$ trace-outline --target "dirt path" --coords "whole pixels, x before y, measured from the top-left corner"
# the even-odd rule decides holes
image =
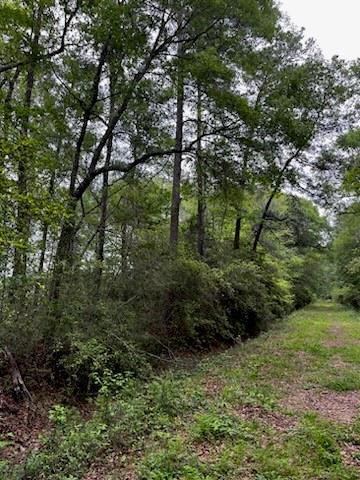
[[[63,436],[57,431],[46,450],[36,457],[36,472],[28,479],[79,480],[329,480],[360,480],[360,315],[333,304],[326,303],[315,305],[294,314],[275,329],[256,339],[205,360],[193,372],[171,372],[146,384],[134,385],[117,399],[99,407],[99,414],[89,421],[82,424],[62,426]],[[105,425],[102,432],[99,425]]]

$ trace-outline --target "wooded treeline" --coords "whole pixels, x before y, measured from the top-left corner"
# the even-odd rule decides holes
[[[7,1],[0,3],[0,86],[1,304],[0,329],[1,347],[8,348],[23,366],[55,384],[68,384],[78,391],[95,391],[109,372],[141,373],[153,359],[180,348],[203,348],[255,335],[272,321],[312,301],[315,295],[327,295],[334,276],[331,266],[330,227],[311,199],[330,204],[343,190],[344,181],[356,183],[356,165],[345,172],[339,155],[340,139],[333,148],[334,138],[356,125],[357,68],[336,58],[326,61],[314,43],[288,23],[272,0],[145,0],[114,1],[59,0]],[[340,235],[336,248],[344,248]]]

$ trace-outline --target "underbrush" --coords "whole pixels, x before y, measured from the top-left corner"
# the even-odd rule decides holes
[[[43,380],[55,386],[67,389],[69,395],[92,395],[105,388],[118,392],[124,376],[147,378],[152,367],[164,363],[178,351],[191,351],[206,350],[214,346],[234,344],[238,340],[256,336],[275,321],[288,313],[293,307],[292,284],[286,277],[283,266],[275,264],[266,257],[246,260],[233,259],[221,265],[211,267],[204,262],[184,255],[173,256],[151,257],[134,262],[134,268],[117,278],[105,272],[101,292],[95,292],[90,273],[85,271],[77,271],[69,278],[58,301],[49,304],[46,298],[46,291],[39,287],[36,293],[36,304],[32,303],[29,285],[21,305],[13,300],[0,321],[0,335],[15,355],[20,365],[27,365],[26,371],[31,373],[32,369],[43,372]]]
[[[171,428],[180,412],[184,413],[201,405],[204,399],[202,389],[193,386],[191,380],[175,372],[160,377],[155,377],[148,383],[130,378],[124,379],[120,393],[114,394],[105,389],[97,396],[94,415],[87,421],[81,418],[77,410],[63,405],[54,405],[49,414],[52,425],[50,433],[41,440],[42,448],[29,454],[24,465],[16,467],[0,463],[0,473],[8,480],[80,480],[86,472],[94,459],[113,450],[125,450],[136,445],[140,449],[146,441],[146,436]]]
[[[292,352],[303,352],[309,339],[322,344],[327,339],[337,313],[341,322],[359,339],[358,319],[348,312],[322,305],[290,316],[286,327],[240,345],[221,354],[204,359],[196,369],[180,371],[171,370],[158,376],[151,375],[146,382],[130,374],[117,377],[118,385],[104,381],[94,404],[92,417],[85,420],[72,408],[62,405],[54,406],[50,413],[52,428],[41,441],[42,449],[30,453],[22,466],[13,467],[0,462],[0,479],[13,480],[82,480],[99,458],[106,466],[109,462],[114,480],[133,475],[140,480],[211,480],[247,478],[274,480],[322,478],[332,480],[356,480],[359,472],[344,461],[347,445],[355,447],[351,461],[356,461],[357,447],[360,443],[359,418],[348,424],[327,419],[317,412],[283,410],[281,399],[286,398],[287,390],[278,382],[279,378],[295,382],[296,387],[309,388],[309,380],[322,388],[326,366],[311,359],[312,364],[304,365],[303,358]],[[329,349],[330,360],[338,355],[338,351]],[[289,364],[291,368],[291,379],[285,376]],[[126,468],[134,467],[130,474]],[[116,457],[116,464],[109,461]],[[282,369],[280,377],[277,368]]]

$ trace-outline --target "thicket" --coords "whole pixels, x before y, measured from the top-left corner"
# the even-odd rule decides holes
[[[287,211],[286,222],[276,222],[276,237],[272,230],[265,229],[264,234],[268,250],[255,255],[245,247],[241,257],[228,246],[219,243],[212,248],[222,248],[221,253],[217,252],[215,262],[212,254],[207,262],[191,253],[191,241],[175,256],[162,249],[164,244],[153,239],[153,250],[149,251],[149,237],[143,246],[137,246],[126,273],[117,276],[109,272],[104,273],[100,292],[92,269],[81,268],[69,275],[67,284],[56,302],[48,300],[41,278],[31,279],[22,305],[8,285],[9,298],[3,300],[7,308],[2,310],[0,329],[1,338],[26,368],[26,375],[30,382],[45,381],[79,395],[92,394],[100,390],[104,383],[112,384],[116,392],[118,375],[128,374],[146,378],[153,367],[165,364],[175,356],[187,351],[206,350],[214,346],[229,345],[257,335],[295,308],[301,308],[323,294],[325,279],[323,268],[327,254],[323,252],[322,239],[327,224],[310,202],[282,194],[274,203],[272,214],[280,215]],[[290,210],[294,204],[302,204],[302,211],[308,211],[305,224],[297,225]],[[284,236],[283,244],[276,241],[279,236]],[[191,229],[191,217],[186,224]],[[18,291],[23,295],[24,284]],[[311,238],[304,237],[311,230]]]
[[[339,218],[338,227],[334,243],[334,254],[337,260],[337,268],[338,280],[334,287],[334,295],[337,300],[344,304],[350,305],[356,309],[360,308],[360,267],[358,259],[359,257],[359,224],[356,213],[359,205],[355,204],[349,209],[345,210],[345,214]]]
[[[332,160],[332,178],[329,177],[329,169],[325,168],[321,176],[325,200],[332,201],[336,198],[335,214],[333,220],[334,225],[330,253],[331,262],[333,266],[329,274],[332,285],[332,295],[335,300],[358,309],[360,308],[360,271],[359,254],[360,250],[359,195],[359,166],[360,130],[356,125],[350,129],[336,139],[332,146],[323,152],[322,159],[325,157]],[[356,66],[352,66],[356,70]]]
[[[308,175],[320,170],[315,153],[344,118],[343,103],[350,98],[348,66],[339,59],[325,60],[316,46],[286,21],[274,1],[183,0],[129,1],[42,0],[38,2],[0,2],[0,273],[0,346],[5,352],[0,368],[5,373],[13,355],[31,388],[44,381],[80,394],[92,393],[128,374],[146,377],[151,366],[184,351],[229,344],[256,335],[294,308],[301,308],[323,292],[328,226],[313,202],[302,197],[314,193]]]

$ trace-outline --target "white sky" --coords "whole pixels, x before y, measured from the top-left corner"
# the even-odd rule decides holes
[[[338,55],[343,58],[350,60],[360,57],[360,0],[279,0],[283,11],[287,13],[294,24],[300,27],[304,27],[306,36],[315,38],[324,53],[325,56],[330,57],[334,55]]]

